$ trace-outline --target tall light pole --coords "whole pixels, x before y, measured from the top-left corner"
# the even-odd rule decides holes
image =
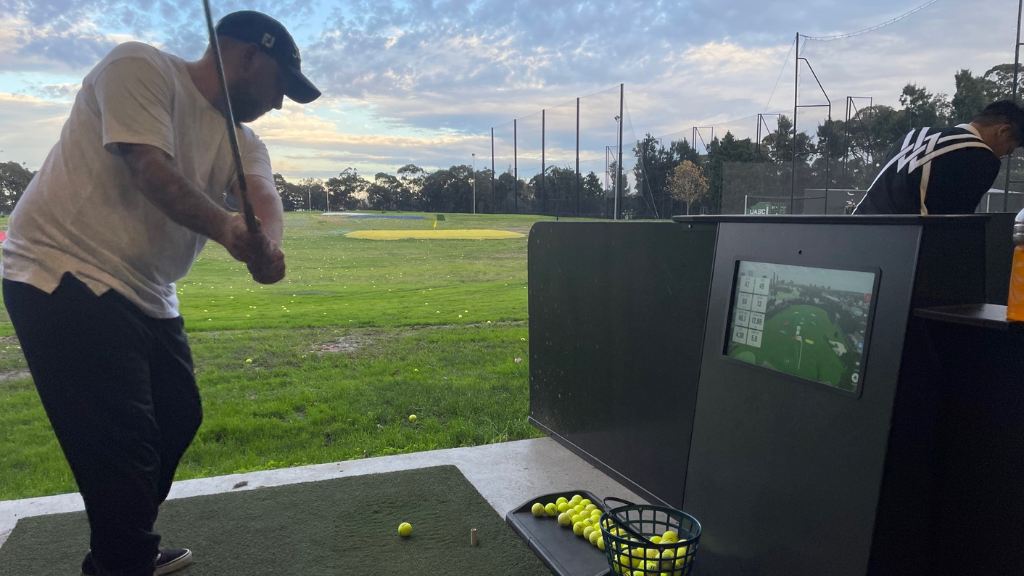
[[[472,213],[476,215],[476,181],[475,158],[475,153],[472,153],[473,163],[473,183],[472,181],[473,189],[473,204]]]
[[[613,220],[619,220],[619,180],[621,177],[621,131],[618,129],[621,124],[621,116],[617,115],[614,118],[617,124],[617,147],[618,151],[617,155],[614,186],[614,207]]]

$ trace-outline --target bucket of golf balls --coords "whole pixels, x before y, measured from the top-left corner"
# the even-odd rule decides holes
[[[692,516],[674,508],[651,505],[635,504],[616,498],[605,498],[606,511],[600,518],[600,525],[605,546],[605,552],[612,574],[624,576],[688,576],[692,569],[702,529],[699,522]],[[624,505],[615,507],[608,503],[613,500]]]

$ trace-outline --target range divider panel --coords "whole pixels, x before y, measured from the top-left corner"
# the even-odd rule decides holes
[[[537,223],[529,235],[530,423],[648,500],[681,507],[686,472],[717,226],[712,223],[704,224],[587,222],[583,223]]]

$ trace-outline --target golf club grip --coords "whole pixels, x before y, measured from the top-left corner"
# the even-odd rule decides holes
[[[210,40],[210,44],[214,50],[216,69],[221,83],[227,109],[227,116],[226,121],[229,140],[238,177],[241,195],[239,199],[247,229],[251,233],[259,233],[259,227],[256,221],[255,216],[248,198],[248,192],[247,183],[242,163],[226,77],[224,71],[221,53],[213,22],[209,0],[203,0],[204,8]]]

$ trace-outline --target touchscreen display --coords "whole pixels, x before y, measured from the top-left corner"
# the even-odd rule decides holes
[[[875,272],[830,269],[741,261],[737,267],[725,354],[732,358],[851,392],[857,393],[862,382],[863,364],[876,279]]]

